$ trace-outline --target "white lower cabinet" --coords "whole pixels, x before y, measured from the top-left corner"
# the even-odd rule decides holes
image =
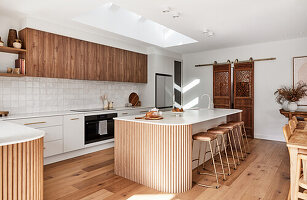
[[[63,153],[63,140],[55,140],[57,141],[44,142],[44,157],[47,157]]]
[[[64,126],[63,130],[64,136],[64,152],[67,152],[76,150],[81,149],[85,147],[84,140],[85,140],[84,131],[84,115],[82,114],[79,114],[75,115],[68,115],[64,116]]]

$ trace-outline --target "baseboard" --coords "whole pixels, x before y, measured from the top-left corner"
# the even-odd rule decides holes
[[[279,137],[274,137],[266,135],[257,134],[257,136],[255,133],[255,138],[257,139],[261,139],[274,141],[285,142],[284,137],[283,136]]]
[[[65,153],[49,157],[45,158],[44,159],[44,165],[46,165],[57,162],[72,158],[83,155],[91,153],[102,150],[114,147],[114,142],[109,142],[111,143],[107,143],[95,146],[89,147],[88,147],[84,149],[79,150]]]

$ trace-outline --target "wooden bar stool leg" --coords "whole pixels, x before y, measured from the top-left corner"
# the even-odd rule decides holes
[[[240,159],[238,153],[238,151],[235,138],[234,136],[234,132],[235,131],[231,130],[232,138],[234,143],[236,154],[236,156],[238,160],[237,164],[240,165]]]
[[[218,174],[216,168],[215,164],[214,155],[212,150],[212,146],[211,141],[209,141],[209,145],[212,159],[213,163],[214,171],[216,179],[217,184],[216,188],[219,188]]]
[[[241,159],[244,160],[244,158],[241,144],[240,140],[239,131],[238,133],[238,128],[239,127],[235,128],[237,134],[235,135],[237,135],[237,139],[238,141],[239,147],[241,154]]]
[[[228,175],[231,175],[230,165],[227,152],[226,144],[224,143],[226,143],[225,139],[226,139],[223,134],[222,136],[221,134],[222,138],[222,143],[224,147],[224,149],[227,165],[229,174],[228,172]]]
[[[244,156],[246,159],[247,155],[247,151],[245,145],[243,134],[242,128],[241,124],[238,128],[241,142],[242,142],[242,144],[244,151]]]
[[[243,128],[245,138],[247,146],[247,150],[248,148],[247,153],[250,154],[250,149],[251,151],[249,144],[247,135],[244,123],[242,126]]]
[[[198,159],[197,166],[197,173],[200,174],[199,166],[200,160],[200,158],[201,146],[199,148],[198,158],[197,161]],[[205,148],[205,156],[206,154],[206,146]]]
[[[217,138],[216,140],[217,146],[218,148],[218,152],[220,160],[220,162],[222,169],[223,179],[225,182],[226,179],[224,167],[222,160],[221,151],[221,149]]]
[[[228,136],[228,140],[231,152],[234,166],[235,171],[237,169],[236,162],[234,154],[231,140],[230,135],[230,131],[228,131],[227,136]]]

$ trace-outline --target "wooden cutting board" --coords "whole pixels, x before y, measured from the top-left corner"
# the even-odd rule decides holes
[[[130,94],[129,97],[129,103],[133,104],[131,105],[133,106],[137,106],[137,105],[139,101],[139,96],[135,93],[134,92]]]
[[[160,120],[164,118],[160,116],[158,117],[152,118],[144,117],[146,116],[142,117],[135,117],[135,119],[139,119],[152,120]]]

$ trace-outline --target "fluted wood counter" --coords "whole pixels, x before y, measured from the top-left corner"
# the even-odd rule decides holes
[[[174,193],[184,192],[192,188],[192,160],[193,156],[192,149],[192,134],[202,131],[227,121],[227,117],[240,114],[242,110],[226,109],[215,109],[213,110],[202,109],[198,110],[185,111],[182,117],[177,117],[170,112],[164,113],[164,120],[136,120],[134,116],[115,118],[115,174],[163,192]]]
[[[44,132],[23,126],[0,121],[0,175],[0,199],[19,199],[24,200],[28,199],[35,200],[43,200],[43,140]]]

